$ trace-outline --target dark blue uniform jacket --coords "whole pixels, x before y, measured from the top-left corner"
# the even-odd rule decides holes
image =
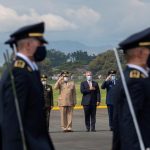
[[[43,88],[40,79],[40,75],[39,71],[33,71],[24,60],[18,57],[14,63],[13,62],[12,69],[14,77],[16,91],[21,113],[22,120],[25,136],[27,147],[28,150],[53,150],[54,148],[48,134],[46,126],[46,119],[44,109],[44,105]],[[14,100],[14,95],[13,95],[11,82],[8,70],[6,70],[2,77],[1,82],[2,87],[0,100],[2,104],[2,107],[3,113],[1,126],[2,130],[2,143],[3,149],[1,150],[23,150],[21,137],[19,127]]]
[[[113,103],[112,99],[113,93],[112,89],[114,86],[114,82],[110,80],[108,81],[104,81],[101,86],[102,89],[106,89],[106,104],[109,105],[113,105]],[[116,80],[115,81],[116,83]]]
[[[134,109],[137,119],[141,133],[144,143],[146,147],[150,147],[150,77],[146,78],[144,74],[138,70],[132,68],[126,67],[125,72],[124,70],[125,77],[129,91]],[[140,150],[140,146],[139,143],[131,115],[125,94],[123,88],[121,81],[120,81],[114,89],[115,93],[113,98],[114,102],[114,118],[113,123],[114,123],[113,144],[113,150]]]

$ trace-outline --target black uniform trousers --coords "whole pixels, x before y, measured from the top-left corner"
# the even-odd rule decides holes
[[[109,125],[110,129],[113,129],[113,105],[107,105],[108,112],[109,120]]]
[[[90,130],[91,127],[91,130],[95,130],[96,116],[96,105],[83,105],[84,109],[85,119],[85,123],[87,130]]]
[[[50,115],[51,109],[47,108],[46,109],[46,123],[48,131],[49,131],[49,127],[50,119]]]

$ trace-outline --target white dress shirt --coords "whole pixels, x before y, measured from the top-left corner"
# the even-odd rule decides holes
[[[89,85],[89,87],[92,87],[92,81],[88,81],[87,79],[87,81]]]

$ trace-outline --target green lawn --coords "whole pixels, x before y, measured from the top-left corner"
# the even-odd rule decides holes
[[[81,105],[82,94],[80,92],[80,82],[75,82],[77,95],[77,105]],[[101,105],[105,105],[105,101],[106,91],[101,89],[102,88],[100,88],[101,94]],[[57,101],[59,92],[60,91],[56,90],[53,89],[54,103],[55,106],[57,106]],[[51,87],[54,87],[55,82],[53,81],[52,81],[49,83],[53,86]],[[99,83],[99,88],[100,86],[101,87],[101,83],[103,82],[99,81],[101,82],[97,82]]]

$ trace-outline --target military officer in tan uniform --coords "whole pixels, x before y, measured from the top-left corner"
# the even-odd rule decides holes
[[[54,87],[54,89],[59,89],[59,93],[60,93],[58,100],[58,105],[60,109],[61,119],[61,126],[63,131],[66,132],[71,132],[72,130],[72,120],[73,112],[73,108],[76,104],[76,93],[75,84],[74,82],[70,80],[70,76],[69,72],[62,72],[59,78]]]
[[[47,83],[47,76],[43,74],[41,77],[41,81],[43,85],[44,89],[44,93],[45,105],[45,109],[46,115],[47,127],[49,131],[49,126],[50,116],[50,112],[53,107],[53,90],[51,85]]]

